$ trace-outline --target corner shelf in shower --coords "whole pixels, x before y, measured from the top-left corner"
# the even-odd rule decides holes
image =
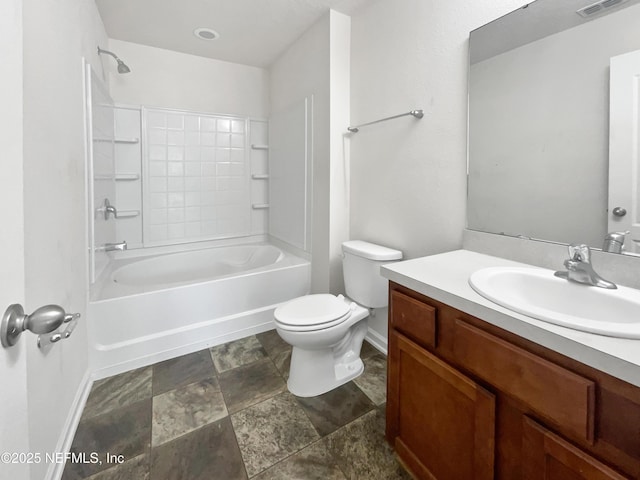
[[[140,179],[140,175],[136,173],[120,173],[116,174],[98,174],[94,175],[94,180],[105,180],[126,181],[135,181]]]
[[[269,208],[269,204],[252,204],[252,208],[256,210],[263,209],[267,209]]]
[[[269,175],[267,174],[252,174],[251,178],[255,180],[267,180],[269,179]]]
[[[94,178],[95,181],[101,181],[110,180],[108,181],[114,180],[114,175],[112,174],[95,174],[93,178]]]
[[[94,138],[93,141],[96,142],[113,142],[119,144],[136,144],[140,142],[140,138],[117,138],[113,139],[105,138]]]
[[[139,210],[124,210],[120,211],[119,209],[116,219],[139,217],[137,216],[141,215]]]
[[[117,173],[115,176],[115,180],[118,181],[135,181],[140,179],[140,175],[136,173]]]
[[[268,150],[269,148],[270,147],[266,144],[251,144],[251,149],[256,150]]]

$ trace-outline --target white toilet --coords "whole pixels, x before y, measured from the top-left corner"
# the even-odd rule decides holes
[[[380,275],[380,265],[401,260],[403,252],[362,241],[349,241],[342,244],[344,281],[348,298],[342,295],[318,294],[299,297],[276,309],[274,314],[277,333],[293,347],[288,385],[288,390],[296,396],[305,397],[316,396],[327,392],[359,376],[365,368],[359,354],[367,329],[368,308],[386,307],[388,303],[388,281]]]

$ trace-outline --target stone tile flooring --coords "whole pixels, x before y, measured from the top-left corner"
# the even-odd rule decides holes
[[[274,330],[114,376],[94,383],[71,448],[73,454],[86,453],[87,462],[67,463],[62,480],[233,480],[238,479],[275,480],[299,479],[304,480],[376,480],[411,479],[397,461],[384,439],[384,409],[386,398],[386,358],[365,341],[362,352],[366,371],[355,380],[321,396],[310,398],[294,397],[286,389],[291,349]],[[106,462],[106,453],[123,456],[124,463]],[[91,453],[97,453],[98,463],[91,463]]]

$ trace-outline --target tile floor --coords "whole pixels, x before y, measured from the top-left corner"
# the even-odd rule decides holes
[[[360,377],[329,393],[314,398],[298,398],[289,393],[286,388],[291,349],[274,330],[101,380],[94,383],[70,450],[77,455],[85,453],[87,461],[67,463],[62,480],[232,480],[239,479],[272,480],[303,479],[333,480],[344,479],[389,480],[411,478],[398,463],[384,439],[384,409],[386,398],[386,358],[365,342],[362,352],[366,370]],[[106,462],[106,453],[123,456],[124,463]],[[98,462],[92,463],[91,453],[97,454]]]

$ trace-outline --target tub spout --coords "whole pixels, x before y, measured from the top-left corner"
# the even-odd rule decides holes
[[[123,251],[127,250],[127,243],[128,242],[124,241],[120,243],[106,243],[103,248],[105,252],[112,251]]]

